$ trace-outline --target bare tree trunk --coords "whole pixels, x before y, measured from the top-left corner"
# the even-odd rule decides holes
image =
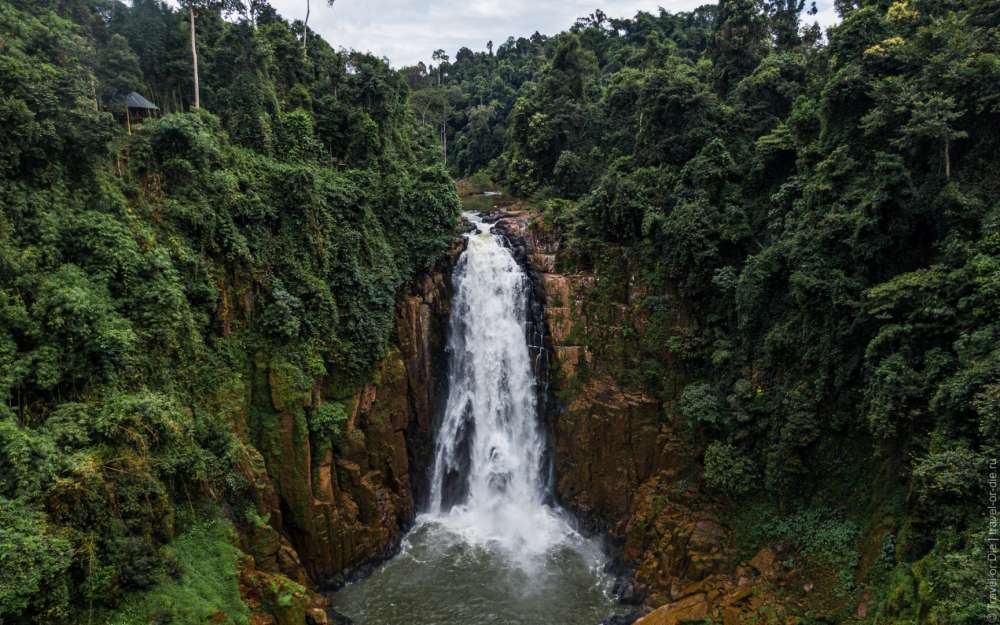
[[[944,144],[944,155],[945,167],[946,179],[950,179],[950,141],[947,139],[945,139]]]
[[[447,113],[444,112],[441,130],[441,137],[443,149],[443,153],[445,164],[447,161],[447,140],[446,133]],[[441,87],[442,83],[442,70],[439,62],[438,69],[438,86]]]
[[[306,60],[308,55],[307,50],[308,24],[310,13],[310,0],[306,0],[307,6],[307,10],[304,22],[303,39],[303,59]]]
[[[194,93],[194,108],[200,108],[200,88],[196,42],[195,19],[195,13],[193,5],[189,7],[190,34],[193,69]]]

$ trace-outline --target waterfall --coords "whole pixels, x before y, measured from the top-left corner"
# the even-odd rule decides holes
[[[500,549],[525,561],[544,554],[568,539],[579,540],[559,509],[545,504],[547,479],[543,466],[545,442],[538,421],[535,383],[526,336],[529,282],[525,273],[492,229],[475,215],[467,214],[476,227],[454,273],[455,292],[449,328],[449,395],[436,438],[428,517],[461,535],[469,543]]]
[[[605,559],[599,544],[576,533],[561,509],[549,503],[545,437],[539,423],[536,387],[528,341],[530,284],[527,276],[489,225],[470,213],[465,214],[476,226],[456,267],[448,341],[449,393],[436,433],[428,507],[401,541],[399,554],[364,581],[349,585],[335,595],[334,605],[357,622],[372,625],[463,625],[486,622],[525,625],[574,625],[598,622],[617,612],[611,593],[613,579],[604,573]]]

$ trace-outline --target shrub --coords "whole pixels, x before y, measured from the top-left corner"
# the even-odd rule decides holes
[[[688,385],[683,390],[678,406],[678,411],[688,419],[688,425],[692,430],[703,427],[723,432],[728,421],[724,406],[714,386],[708,383],[701,382]]]
[[[339,402],[329,402],[321,405],[314,411],[309,422],[310,431],[315,435],[336,441],[342,436],[349,416],[343,403]]]
[[[956,504],[973,500],[980,487],[985,461],[983,457],[964,446],[957,446],[946,450],[929,453],[918,460],[913,470],[913,489],[918,502],[928,510],[947,504]]]
[[[729,444],[713,441],[706,450],[704,461],[704,476],[707,484],[712,488],[730,496],[739,496],[752,490],[756,482],[757,471],[752,460],[744,455],[740,450]]]
[[[69,579],[67,572],[71,564],[72,550],[69,542],[52,534],[43,513],[18,500],[11,500],[0,497],[0,623],[29,614],[40,622],[53,622],[64,618],[68,612],[69,590]]]

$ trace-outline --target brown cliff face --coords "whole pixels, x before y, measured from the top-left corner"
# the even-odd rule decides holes
[[[740,563],[718,500],[700,488],[700,452],[684,434],[670,396],[653,396],[644,385],[621,375],[636,363],[629,361],[635,338],[653,330],[636,303],[643,295],[629,278],[601,276],[597,271],[562,271],[558,241],[536,217],[517,210],[498,215],[496,231],[507,237],[516,258],[527,267],[534,287],[531,340],[544,420],[551,440],[555,496],[591,530],[607,533],[630,574],[632,597],[655,609],[641,622],[645,625],[668,625],[710,617],[730,625],[753,622],[764,610],[790,616],[783,602],[788,589],[774,590],[798,582],[794,572],[783,571],[769,550],[762,550],[750,563]],[[259,354],[254,379],[243,386],[236,382],[227,400],[241,417],[233,427],[249,439],[247,478],[256,481],[257,518],[243,534],[244,548],[252,557],[244,585],[248,599],[269,606],[268,589],[285,578],[306,586],[337,584],[351,571],[390,556],[426,494],[426,472],[432,460],[434,422],[447,390],[445,350],[451,290],[450,273],[461,249],[456,247],[450,259],[418,280],[400,300],[397,310],[397,343],[367,383],[357,388],[340,388],[331,378],[312,385],[295,365]],[[308,428],[308,414],[329,401],[348,407],[348,419],[337,446],[318,444]],[[289,613],[266,623],[327,623],[322,598],[303,589]],[[687,381],[680,364],[665,355],[659,385],[679,390]],[[693,323],[677,298],[671,298],[668,334],[683,335]],[[642,269],[625,267],[625,275]]]
[[[644,390],[642,384],[623,383],[616,371],[629,356],[629,337],[646,330],[647,322],[630,303],[642,297],[629,279],[621,292],[608,297],[607,278],[590,272],[560,272],[559,245],[536,216],[512,210],[500,216],[497,229],[508,237],[514,248],[523,247],[527,264],[542,294],[552,366],[551,379],[558,400],[545,415],[553,441],[555,488],[558,499],[592,530],[605,531],[621,548],[621,557],[635,568],[634,585],[652,606],[686,600],[685,613],[698,614],[730,585],[727,575],[733,555],[730,533],[720,520],[717,502],[698,489],[700,450],[692,449],[682,436],[671,406]],[[690,321],[678,302],[672,321],[679,331]],[[678,390],[684,383],[684,373],[678,367],[666,373]]]
[[[440,265],[437,270],[422,277],[404,298],[397,311],[397,330],[401,356],[403,360],[411,418],[407,424],[406,434],[413,500],[418,506],[426,502],[429,471],[433,460],[433,441],[435,421],[443,406],[447,395],[447,367],[446,348],[452,290],[451,274],[464,245],[464,240],[454,247],[449,258]]]
[[[725,625],[744,625],[757,622],[793,622],[810,607],[813,582],[806,579],[801,568],[786,568],[787,555],[780,545],[762,548],[751,560],[742,563],[731,530],[725,522],[724,502],[701,487],[701,449],[685,431],[684,419],[674,410],[675,398],[688,381],[681,362],[665,347],[668,338],[690,336],[695,323],[678,294],[667,288],[656,294],[661,307],[659,319],[651,319],[640,301],[647,296],[638,285],[642,267],[632,267],[627,256],[613,258],[594,269],[566,270],[560,258],[559,239],[537,215],[516,209],[495,215],[498,231],[506,236],[516,254],[529,267],[545,322],[544,344],[550,355],[549,388],[555,397],[544,414],[552,442],[556,497],[591,530],[607,532],[629,574],[623,599],[642,600],[646,608],[657,608],[639,621],[643,625],[673,625],[710,618]],[[654,359],[658,367],[650,383],[635,375],[658,342],[663,342]]]
[[[434,416],[446,390],[444,351],[451,292],[450,272],[460,250],[456,248],[453,254],[415,282],[396,307],[397,343],[375,370],[369,381],[358,387],[343,386],[330,376],[308,376],[300,364],[283,361],[282,356],[258,354],[249,389],[234,389],[234,396],[250,397],[236,412],[240,417],[234,427],[248,438],[249,474],[256,483],[257,511],[242,533],[245,549],[254,559],[254,579],[277,572],[300,584],[315,587],[338,583],[353,570],[389,556],[413,520],[431,457]],[[329,438],[310,431],[310,419],[323,405],[337,402],[347,418],[332,446]]]

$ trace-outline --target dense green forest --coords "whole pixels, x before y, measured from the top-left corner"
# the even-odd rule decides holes
[[[395,294],[400,286],[447,250],[457,218],[458,198],[430,134],[411,115],[406,82],[381,59],[333,49],[318,36],[301,45],[301,28],[280,18],[265,4],[194,2],[200,60],[201,109],[194,109],[188,12],[155,0],[20,0],[0,5],[0,394],[0,623],[97,623],[136,592],[158,587],[161,597],[130,601],[133,619],[111,615],[114,622],[149,622],[144,612],[160,607],[199,623],[222,608],[236,622],[247,622],[232,576],[235,567],[218,502],[236,524],[250,522],[255,457],[230,420],[227,399],[245,388],[256,356],[280,359],[285,375],[308,382],[325,374],[347,385],[365,377],[387,348],[393,328]],[[159,105],[162,113],[140,125],[125,118],[124,96],[135,89]],[[316,437],[334,437],[345,415],[333,403],[309,416]]]
[[[608,298],[634,307],[646,331],[626,331],[619,344],[621,381],[657,393],[693,424],[692,438],[703,442],[705,481],[744,509],[763,501],[801,535],[812,531],[791,521],[812,509],[841,508],[867,540],[866,581],[882,591],[876,623],[979,623],[985,614],[986,480],[1000,441],[1000,3],[993,0],[837,0],[841,22],[824,35],[795,0],[725,0],[691,12],[610,19],[598,10],[558,36],[510,39],[495,49],[435,55],[440,64],[407,68],[415,108],[447,138],[449,165],[456,175],[487,177],[529,202],[561,236],[563,271],[594,271]],[[677,296],[694,312],[694,326],[678,337],[668,324]],[[665,366],[679,358],[691,382],[679,390],[664,381]]]
[[[721,0],[693,11],[614,19],[597,10],[558,35],[513,38],[483,51],[434,52],[435,64],[393,70],[385,59],[341,50],[279,16],[265,1],[0,0],[0,394],[0,623],[202,623],[220,611],[232,623],[248,622],[247,609],[235,589],[235,530],[261,522],[254,506],[260,457],[231,420],[231,401],[252,386],[256,360],[267,359],[299,388],[322,378],[349,387],[365,380],[391,347],[397,293],[448,251],[460,210],[452,178],[488,180],[527,202],[559,237],[561,270],[596,274],[602,297],[634,308],[644,327],[616,334],[612,367],[623,385],[649,391],[688,420],[692,445],[703,447],[704,481],[738,511],[763,510],[784,533],[812,533],[817,509],[851,522],[823,528],[847,566],[846,579],[878,593],[864,621],[882,624],[973,625],[986,614],[987,476],[1000,452],[1000,0],[836,0],[841,22],[822,33],[802,0]],[[333,445],[347,415],[334,402],[308,410],[309,435]],[[139,124],[122,105],[134,90],[161,108]],[[695,320],[679,335],[669,320],[679,300]],[[678,361],[688,380],[681,389],[665,380]],[[198,90],[192,70],[192,38],[198,52]]]

